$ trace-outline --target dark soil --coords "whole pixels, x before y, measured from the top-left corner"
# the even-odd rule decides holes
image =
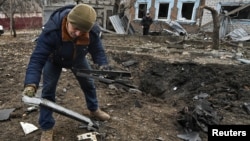
[[[104,122],[99,122],[101,127],[97,131],[100,135],[97,136],[98,140],[113,141],[151,141],[155,140],[176,141],[183,141],[177,135],[196,131],[203,141],[207,141],[207,126],[217,124],[224,124],[233,125],[250,124],[250,120],[248,112],[244,107],[244,103],[250,102],[250,66],[247,64],[243,64],[233,58],[221,56],[216,56],[220,53],[213,54],[213,50],[206,48],[209,44],[202,49],[196,49],[201,44],[187,43],[193,47],[181,49],[168,48],[166,43],[154,42],[150,38],[138,37],[106,36],[103,40],[110,63],[114,70],[121,70],[131,72],[132,78],[125,78],[130,85],[136,86],[134,89],[118,83],[108,84],[102,83],[96,80],[96,86],[100,104],[100,108],[109,113],[112,117],[110,121]],[[40,129],[27,135],[25,135],[21,127],[20,122],[27,122],[33,124],[39,128],[38,121],[39,112],[35,111],[28,114],[24,111],[30,106],[25,104],[21,101],[25,71],[31,53],[35,44],[32,40],[37,36],[34,34],[20,34],[17,38],[13,38],[7,35],[0,36],[0,78],[0,110],[4,109],[15,108],[8,119],[0,122],[1,128],[0,141],[39,141],[41,132]],[[82,114],[86,107],[84,98],[81,90],[77,82],[74,78],[71,72],[68,70],[62,73],[57,90],[57,104]],[[77,136],[89,132],[88,130],[79,128],[80,122],[57,113],[54,116],[56,120],[54,140],[58,141],[62,140],[69,141],[77,140]],[[232,53],[233,48],[229,46],[223,46],[223,53],[228,55]],[[200,109],[197,111],[197,105],[202,105]],[[126,66],[124,65],[130,61],[130,65]],[[244,54],[248,54],[247,50],[244,50]]]

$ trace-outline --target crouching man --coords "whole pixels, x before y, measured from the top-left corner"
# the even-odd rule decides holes
[[[95,64],[97,64],[101,67],[109,65],[107,59],[100,37],[99,39],[100,28],[95,24],[96,18],[96,12],[91,6],[84,4],[79,4],[77,5],[71,5],[60,8],[53,12],[44,27],[42,32],[38,37],[36,46],[31,56],[26,72],[23,95],[24,94],[31,97],[35,95],[35,94],[42,75],[43,77],[43,81],[42,98],[55,102],[55,96],[57,84],[63,67],[66,68],[71,69],[81,88],[85,96],[87,107],[91,115],[100,120],[109,120],[111,116],[99,108],[97,98],[96,89],[93,79],[76,76],[76,71],[71,68],[87,69],[91,69],[91,68],[85,56],[90,53]],[[40,107],[39,124],[42,130],[41,141],[53,141],[53,126],[55,125],[55,121],[52,115],[52,111],[45,107]]]

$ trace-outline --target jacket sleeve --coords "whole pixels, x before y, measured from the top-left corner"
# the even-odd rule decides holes
[[[151,17],[150,20],[150,26],[153,22],[153,19]]]
[[[141,26],[145,25],[144,24],[144,17],[143,17],[140,23]]]
[[[54,32],[46,33],[43,31],[39,37],[36,44],[35,48],[33,51],[31,56],[27,67],[25,79],[24,86],[25,86],[28,84],[35,84],[38,88],[39,83],[41,78],[42,70],[50,54],[53,50],[55,40],[55,36],[56,36]]]
[[[89,52],[90,53],[94,63],[99,65],[101,65],[99,66],[108,64],[108,61],[106,55],[105,50],[99,35],[100,35],[100,31],[101,32],[99,27],[97,26],[99,25],[94,25],[94,27],[92,29],[90,33],[90,37]]]

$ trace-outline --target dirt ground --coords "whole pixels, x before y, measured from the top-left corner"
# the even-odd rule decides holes
[[[183,136],[195,131],[202,141],[207,141],[207,134],[206,132],[208,125],[219,124],[250,124],[249,112],[244,107],[244,103],[250,103],[250,66],[242,63],[235,59],[237,55],[246,59],[249,59],[248,46],[236,49],[230,45],[223,44],[221,49],[217,51],[211,49],[211,42],[202,41],[198,42],[193,41],[182,43],[178,45],[171,44],[173,38],[160,40],[160,37],[124,36],[104,36],[103,40],[110,63],[114,70],[130,71],[133,77],[125,78],[130,85],[136,86],[133,88],[116,83],[108,85],[95,80],[100,104],[100,108],[109,113],[112,117],[110,121],[104,122],[97,122],[101,125],[97,131],[100,135],[97,136],[98,141],[151,141],[155,140],[162,141],[184,141]],[[0,36],[0,78],[0,110],[6,109],[15,108],[8,119],[0,122],[1,129],[0,136],[0,141],[38,141],[41,133],[41,129],[26,135],[25,134],[19,122],[27,122],[39,127],[37,120],[39,114],[38,110],[27,114],[26,110],[30,106],[25,104],[21,100],[21,95],[26,67],[31,53],[35,44],[34,40],[38,34],[24,33],[26,34],[19,34],[16,39],[6,35]],[[86,107],[83,95],[78,84],[69,70],[67,70],[62,73],[58,86],[56,99],[58,104],[69,109],[82,114]],[[57,113],[54,116],[56,120],[54,141],[73,141],[77,140],[77,135],[81,135],[85,133],[92,132],[85,129],[79,128],[80,122]],[[241,56],[237,50],[241,52],[244,56]]]

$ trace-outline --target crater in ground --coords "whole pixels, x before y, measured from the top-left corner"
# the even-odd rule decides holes
[[[249,116],[247,112],[244,108],[244,103],[249,102],[250,93],[249,88],[249,65],[240,62],[232,57],[235,53],[233,48],[229,46],[223,46],[222,50],[216,51],[212,50],[209,43],[204,43],[186,42],[175,46],[165,43],[166,40],[173,42],[172,37],[169,39],[164,37],[160,39],[153,37],[131,36],[104,36],[103,40],[110,63],[114,70],[131,71],[132,77],[126,79],[128,83],[136,87],[132,88],[116,83],[109,85],[96,81],[97,92],[101,108],[113,117],[110,121],[101,123],[99,133],[98,140],[115,141],[119,140],[146,141],[154,140],[179,141],[184,140],[176,136],[185,133],[186,129],[196,131],[203,141],[207,140],[207,135],[205,131],[207,125],[212,124],[250,124]],[[38,35],[30,34],[21,34],[15,39],[7,35],[0,36],[0,43],[1,53],[0,60],[1,64],[0,71],[0,91],[1,96],[0,105],[1,109],[15,108],[9,119],[1,122],[0,123],[3,128],[0,134],[0,140],[5,141],[13,140],[28,141],[36,141],[40,139],[41,129],[25,136],[19,122],[26,122],[31,123],[39,127],[37,120],[39,114],[38,110],[25,116],[23,116],[28,106],[21,102],[21,93],[23,89],[23,83],[26,67],[31,53],[35,44],[33,40]],[[57,103],[67,108],[77,112],[82,113],[86,107],[83,95],[78,85],[71,72],[68,70],[63,72],[57,88]],[[79,129],[79,122],[59,114],[55,113],[54,116],[56,120],[54,140],[64,140],[68,141],[77,140],[77,135],[83,134],[89,132],[85,129]],[[210,113],[210,117],[206,117],[202,120],[196,116],[200,113],[194,111],[199,103],[209,107],[201,110]],[[248,49],[241,50],[247,59]],[[194,115],[189,114],[194,112],[198,121],[195,121]],[[197,123],[200,123],[205,126],[198,126]]]

